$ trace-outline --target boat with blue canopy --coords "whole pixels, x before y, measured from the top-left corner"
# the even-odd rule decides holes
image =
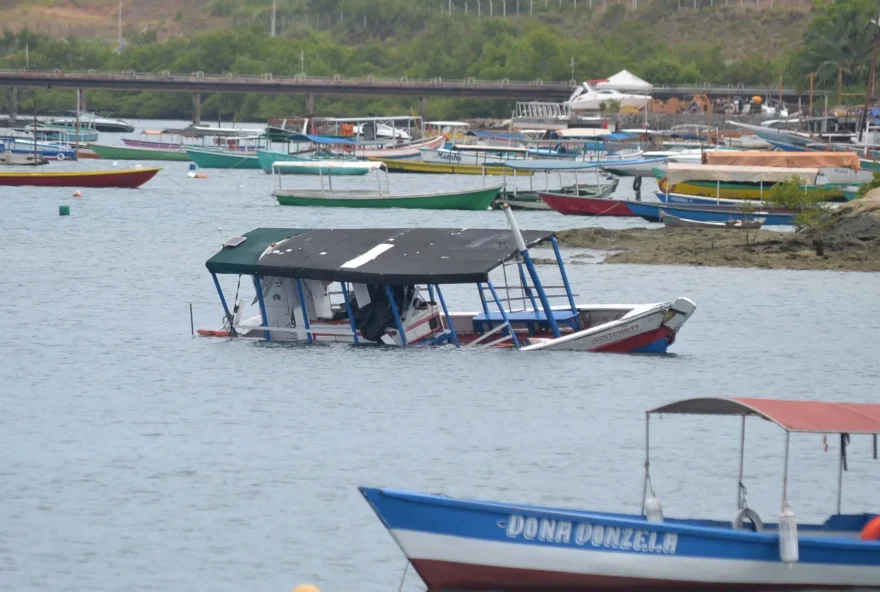
[[[698,398],[681,400],[646,412],[644,475],[638,513],[617,513],[469,499],[383,488],[363,487],[358,488],[429,590],[520,592],[524,591],[587,592],[619,590],[736,592],[778,590],[880,590],[880,517],[875,513],[842,514],[843,476],[848,467],[851,436],[872,436],[874,461],[877,457],[877,435],[880,431],[880,404],[780,400],[753,398]],[[680,415],[698,415],[705,431],[708,415],[739,419],[741,425],[736,504],[731,520],[665,517],[651,478],[652,465],[650,439],[651,419]],[[797,498],[789,490],[789,460],[793,434],[825,438],[830,434],[839,435],[837,511],[823,522],[798,524],[793,509]],[[777,522],[764,521],[747,501],[744,466],[747,418],[756,418],[779,426],[785,432],[780,509]]]
[[[262,228],[224,242],[224,248],[206,262],[224,310],[224,327],[218,330],[201,330],[199,334],[291,342],[369,344],[400,346],[451,344],[467,348],[506,347],[524,351],[559,350],[634,353],[663,353],[674,341],[678,332],[697,306],[687,297],[656,304],[577,305],[553,231],[520,231],[509,207],[504,209],[509,229],[439,228],[309,229]],[[476,284],[479,310],[470,312],[452,312],[446,305],[444,285]],[[543,243],[551,246],[560,283],[555,285],[543,282],[529,249]],[[240,296],[241,278],[249,276],[253,283],[258,313],[244,318],[244,301]],[[238,275],[237,289],[230,307],[218,276]]]

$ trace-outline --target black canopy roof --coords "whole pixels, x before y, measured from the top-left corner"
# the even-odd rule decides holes
[[[517,252],[516,242],[510,229],[481,229],[399,228],[395,229],[358,229],[290,230],[287,238],[274,241],[274,247],[256,261],[251,258],[236,265],[230,265],[231,252],[244,246],[224,249],[223,270],[215,267],[219,253],[207,263],[209,270],[219,273],[239,273],[332,281],[344,281],[393,285],[422,283],[441,284],[487,282],[489,272]],[[547,231],[522,231],[527,247],[548,240],[555,233]],[[258,228],[247,235],[271,234],[277,237],[282,229],[272,229],[273,233],[260,233]],[[257,245],[250,245],[251,254]]]

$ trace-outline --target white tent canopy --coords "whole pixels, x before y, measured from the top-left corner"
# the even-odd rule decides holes
[[[647,94],[651,93],[653,89],[653,85],[645,81],[626,70],[622,71],[612,76],[605,81],[596,84],[596,88],[600,90],[616,90],[620,92],[625,92]]]

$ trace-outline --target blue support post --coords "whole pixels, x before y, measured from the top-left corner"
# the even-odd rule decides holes
[[[520,346],[520,345],[513,328],[509,321],[507,313],[502,304],[499,297],[496,292],[491,280],[487,280],[487,285],[498,307],[503,319],[508,325],[507,329],[517,350]]]
[[[460,344],[455,331],[452,325],[452,321],[446,304],[439,285],[436,286],[437,295],[442,307],[444,314],[446,318],[447,326],[451,333],[453,342],[457,348],[460,348]]]
[[[229,323],[230,329],[232,335],[238,335],[233,325],[233,318],[230,312],[226,301],[217,277],[216,273],[211,273],[212,277],[227,319]]]
[[[434,301],[434,289],[432,285],[430,284],[429,283],[427,287],[428,289],[429,295],[429,299],[432,301]]]
[[[345,282],[340,282],[344,297],[344,301],[347,314],[349,318],[350,324],[351,329],[353,334],[354,343],[358,345],[359,340],[351,306],[347,286]]]
[[[551,240],[558,266],[559,267],[566,292],[573,313],[577,313],[577,308],[565,269],[563,263],[561,255],[555,235]]]
[[[482,283],[477,282],[477,285],[482,305],[483,311],[488,318],[489,312],[488,308],[484,294],[484,289]]]
[[[540,300],[545,311],[548,323],[555,338],[559,338],[561,334],[552,312],[551,306],[541,283],[533,262],[529,254],[527,249],[523,249],[521,254],[532,279]]]
[[[394,300],[390,286],[386,284],[385,287],[386,294],[389,300],[391,310],[397,326],[401,340],[402,345],[407,345],[405,333],[396,303]]]
[[[268,328],[268,323],[265,305],[259,276],[255,274],[252,277],[258,300],[263,326]],[[270,340],[270,333],[267,329],[264,333],[265,340]]]
[[[520,276],[521,283],[525,290],[528,297],[529,297],[533,310],[536,311],[538,310],[537,303],[535,300],[534,295],[531,289],[528,285],[526,280],[525,273],[523,269],[522,262],[518,262],[518,268]]]
[[[303,314],[304,322],[307,338],[307,343],[313,343],[313,337],[310,331],[310,325],[307,308],[302,287],[301,279],[297,279],[296,284],[297,292]]]

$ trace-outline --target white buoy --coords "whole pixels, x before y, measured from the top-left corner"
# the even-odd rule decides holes
[[[75,190],[72,194],[73,197],[77,198],[81,198],[82,196],[82,192],[78,190]]]
[[[799,561],[799,549],[797,527],[796,519],[794,514],[786,503],[784,507],[779,519],[778,529],[780,558],[783,562],[790,565]]]
[[[645,504],[646,520],[650,522],[663,522],[664,519],[662,505],[658,499],[653,495],[647,499]]]
[[[117,167],[118,165],[118,161],[114,161],[112,164],[113,167]]]

